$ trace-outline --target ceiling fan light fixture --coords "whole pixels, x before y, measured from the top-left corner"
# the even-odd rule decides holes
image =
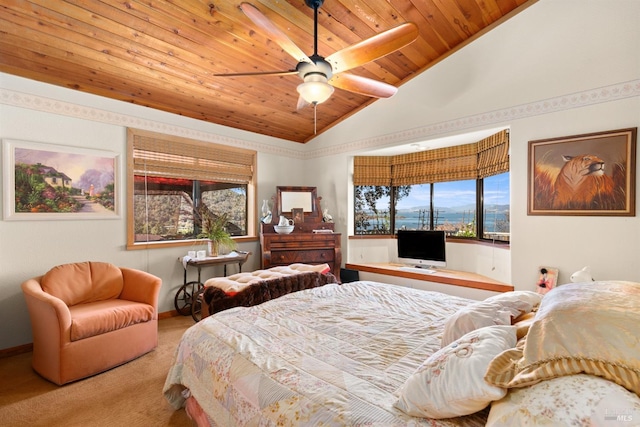
[[[331,96],[334,91],[334,87],[327,82],[327,77],[320,73],[309,73],[304,78],[304,82],[297,86],[297,90],[300,95],[307,103],[316,105],[325,102]]]

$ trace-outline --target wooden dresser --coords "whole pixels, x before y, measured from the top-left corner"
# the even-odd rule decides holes
[[[327,263],[331,268],[332,273],[339,278],[342,260],[341,247],[341,233],[313,233],[312,229],[322,229],[333,230],[334,223],[304,223],[295,225],[294,231],[290,234],[279,234],[274,231],[272,224],[261,224],[260,240],[262,253],[260,266],[264,269],[276,266],[282,266],[294,263],[317,264]]]
[[[273,202],[273,215],[270,223],[260,223],[261,263],[261,268],[265,269],[276,266],[283,266],[295,263],[314,264],[328,264],[333,274],[339,279],[342,260],[341,247],[341,234],[335,233],[334,222],[324,222],[320,204],[321,198],[317,196],[316,187],[289,187],[279,186]],[[294,231],[289,234],[276,234],[274,227],[278,222],[280,216],[295,220]],[[327,233],[314,233],[313,230],[327,230]]]

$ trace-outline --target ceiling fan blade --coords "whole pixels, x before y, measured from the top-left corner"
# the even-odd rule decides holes
[[[259,76],[282,76],[298,74],[298,70],[288,70],[286,71],[275,71],[255,72],[237,73],[217,74],[213,74],[213,76],[220,77],[236,77]]]
[[[378,34],[340,50],[328,56],[325,60],[332,65],[334,73],[342,72],[368,63],[395,51],[414,41],[418,35],[418,28],[414,23],[408,22]]]
[[[379,98],[388,98],[394,95],[399,89],[389,84],[364,77],[346,73],[341,73],[333,76],[329,81],[330,84],[338,88],[363,95]]]
[[[304,108],[309,105],[311,105],[301,96],[299,96],[297,104],[296,110],[300,110]]]
[[[239,7],[246,16],[258,26],[267,33],[268,36],[290,55],[299,62],[304,62],[313,63],[305,53],[291,41],[287,35],[278,28],[275,24],[259,11],[256,7],[249,3],[243,1]]]

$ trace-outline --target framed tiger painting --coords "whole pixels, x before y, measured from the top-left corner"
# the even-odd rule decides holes
[[[581,215],[604,216],[635,216],[635,172],[637,128],[630,128],[602,132],[541,140],[529,141],[528,162],[528,215]]]

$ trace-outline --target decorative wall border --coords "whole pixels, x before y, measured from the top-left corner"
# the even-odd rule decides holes
[[[457,132],[462,132],[474,128],[485,127],[514,121],[529,117],[543,115],[573,109],[640,96],[640,79],[629,81],[541,100],[519,105],[450,120],[425,126],[385,135],[341,144],[329,147],[322,147],[315,150],[310,150],[305,153],[305,158],[315,158],[349,152],[374,149],[394,145],[405,144]]]
[[[307,145],[295,143],[296,147],[291,149],[229,137],[133,116],[85,106],[20,92],[0,88],[0,103],[40,111],[111,124],[223,144],[252,149],[259,152],[300,159],[309,159],[383,147],[393,144],[402,144],[478,127],[484,127],[541,115],[639,96],[640,96],[640,79],[637,79],[550,98],[428,125],[376,137],[311,150]]]
[[[0,104],[4,104],[38,111],[67,116],[80,119],[156,132],[176,136],[250,149],[265,153],[300,159],[305,159],[305,147],[301,144],[297,144],[296,149],[290,149],[221,135],[143,118],[58,100],[21,92],[0,88]]]

